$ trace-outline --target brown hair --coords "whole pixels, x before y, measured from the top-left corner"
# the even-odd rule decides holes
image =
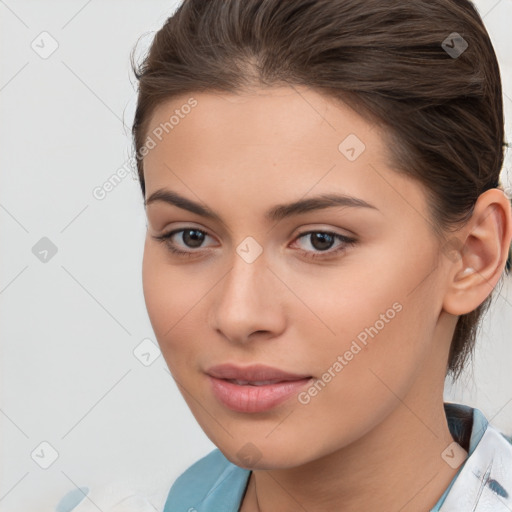
[[[423,183],[429,202],[431,227],[440,241],[441,251],[450,256],[452,248],[461,251],[460,240],[446,235],[460,227],[471,217],[476,200],[487,189],[500,187],[499,176],[504,161],[504,124],[500,70],[490,38],[474,5],[467,0],[235,0],[185,0],[157,33],[147,54],[138,67],[131,54],[132,69],[139,83],[138,101],[132,130],[140,185],[145,196],[143,159],[149,121],[156,107],[171,98],[201,91],[219,91],[233,93],[258,87],[303,85],[343,102],[369,121],[384,128],[393,169]],[[481,316],[488,309],[493,293],[474,311],[459,317],[452,341],[447,370],[455,378],[459,377],[473,349]]]

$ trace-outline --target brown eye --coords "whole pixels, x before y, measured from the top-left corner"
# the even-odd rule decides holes
[[[300,234],[296,240],[304,239],[308,241],[313,250],[308,250],[300,249],[300,252],[304,254],[306,257],[314,259],[315,258],[329,257],[344,251],[350,246],[355,245],[356,239],[345,236],[337,233],[325,231],[309,231]],[[337,239],[341,242],[336,249],[329,251],[329,250]]]
[[[188,228],[183,228],[174,230],[168,233],[152,237],[156,240],[165,243],[168,249],[174,254],[182,256],[197,256],[195,255],[201,251],[193,250],[202,247],[205,237],[209,236],[205,231],[190,227]],[[182,233],[181,237],[176,238],[181,239],[181,244],[178,245],[174,239],[178,233]],[[192,250],[183,250],[179,247],[186,249],[192,249]]]
[[[180,231],[183,233],[181,238],[187,247],[196,248],[200,246],[204,239],[205,233],[197,229],[185,229]]]
[[[317,233],[312,233],[308,235],[310,238],[310,242],[313,247],[319,251],[323,251],[329,249],[333,244],[335,240],[334,236],[328,233],[316,232]]]

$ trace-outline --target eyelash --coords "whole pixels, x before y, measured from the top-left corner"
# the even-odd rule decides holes
[[[349,247],[356,244],[357,240],[334,232],[318,230],[311,230],[297,234],[295,241],[307,235],[318,233],[327,234],[334,237],[344,243],[334,250],[329,250],[313,253],[300,249],[299,250],[304,256],[313,260],[316,259],[326,259],[344,251]],[[170,240],[174,234],[189,230],[193,230],[208,235],[205,231],[191,227],[184,227],[186,228],[177,229],[165,234],[152,237],[158,241],[166,244],[168,249],[174,254],[180,257],[194,257],[198,251],[183,251],[177,248]]]

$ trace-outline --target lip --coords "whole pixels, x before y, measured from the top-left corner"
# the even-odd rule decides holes
[[[296,394],[313,379],[310,375],[293,374],[279,369],[263,365],[255,365],[240,367],[230,364],[212,366],[205,372],[208,376],[213,394],[224,405],[230,409],[239,412],[253,413],[267,411],[277,406]],[[271,381],[260,386],[253,383]],[[233,380],[244,381],[244,383],[230,382]]]
[[[232,379],[252,381],[263,381],[268,380],[287,381],[297,380],[312,377],[310,375],[302,374],[294,374],[269,366],[258,364],[254,364],[249,366],[243,367],[232,364],[223,364],[210,367],[205,373],[213,377],[220,379]]]

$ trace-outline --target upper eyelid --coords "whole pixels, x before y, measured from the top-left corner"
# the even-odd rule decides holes
[[[346,228],[324,227],[305,227],[303,228],[296,228],[292,230],[292,234],[298,230],[302,231],[297,232],[295,236],[302,235],[308,232],[328,232],[340,235],[349,238],[358,236],[353,232]],[[195,226],[193,222],[182,226],[170,229],[168,231],[164,230],[162,234],[168,234],[172,232],[180,231],[188,229],[195,229],[204,232],[210,236],[215,237],[210,234],[210,230],[201,226]],[[335,231],[338,229],[343,229],[345,233]],[[310,224],[316,225],[314,224],[320,225],[323,223],[314,223],[314,222]]]

